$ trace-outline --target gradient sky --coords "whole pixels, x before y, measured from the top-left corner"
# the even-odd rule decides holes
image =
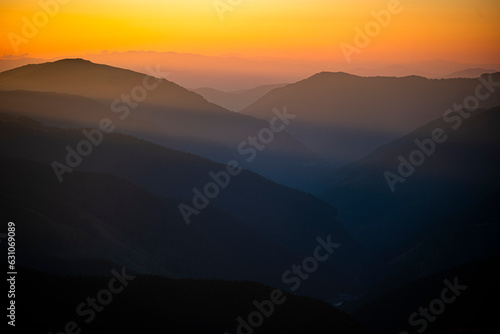
[[[211,0],[69,0],[67,4],[61,5],[56,15],[48,20],[48,24],[39,28],[38,33],[25,44],[20,44],[17,54],[8,39],[9,32],[22,36],[23,16],[33,22],[33,17],[41,8],[38,0],[1,0],[0,5],[0,35],[2,39],[0,53],[3,58],[25,55],[42,58],[60,57],[84,54],[88,52],[142,50],[185,52],[207,55],[238,54],[248,57],[261,57],[341,61],[343,56],[339,46],[341,42],[352,43],[355,35],[354,27],[363,27],[371,20],[370,11],[385,9],[388,1],[369,0],[244,0],[230,12],[226,12],[222,22],[219,18]],[[391,22],[354,60],[364,62],[377,61],[392,62],[444,59],[460,62],[500,63],[500,0],[402,0],[403,11],[393,17]],[[48,3],[53,0],[41,0]]]

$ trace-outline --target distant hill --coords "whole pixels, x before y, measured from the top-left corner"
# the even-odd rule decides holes
[[[267,85],[259,86],[254,88],[235,91],[230,91],[226,92],[207,87],[195,89],[191,90],[199,94],[209,101],[230,110],[238,112],[253,103],[273,89],[285,86],[287,84],[274,84],[272,85]]]
[[[420,68],[411,64],[405,65],[391,65],[383,66],[376,68],[369,68],[365,67],[357,68],[347,71],[348,73],[359,76],[372,77],[376,76],[391,77],[422,76],[420,77],[432,78],[436,76],[435,72],[427,71],[426,67]]]
[[[476,88],[480,83],[477,79],[429,79],[413,76],[399,78],[391,77],[361,77],[343,73],[322,72],[304,80],[271,91],[250,106],[244,109],[242,113],[261,118],[265,118],[265,111],[271,106],[286,103],[289,107],[290,112],[297,115],[296,120],[290,125],[289,132],[315,152],[330,162],[333,166],[340,167],[363,157],[381,145],[388,143],[441,116],[456,103],[462,103],[465,97],[475,94]],[[492,107],[500,105],[500,90],[498,88],[490,98],[480,103],[480,107]],[[493,75],[493,81],[500,82],[500,72]]]
[[[474,68],[470,68],[472,69],[467,69],[460,71],[454,72],[443,77],[446,78],[477,78],[486,73],[493,73],[498,72],[498,70],[492,69]]]

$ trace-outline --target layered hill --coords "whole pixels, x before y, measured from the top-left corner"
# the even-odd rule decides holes
[[[455,104],[462,104],[467,96],[475,96],[477,87],[491,81],[487,86],[480,89],[481,95],[493,91],[487,99],[479,101],[479,107],[485,108],[500,105],[500,91],[498,87],[500,80],[500,73],[485,75],[478,79],[429,79],[413,76],[399,78],[391,77],[361,77],[343,73],[322,72],[302,81],[273,90],[250,106],[244,109],[242,113],[261,118],[265,117],[264,111],[273,105],[279,105],[286,102],[290,112],[296,114],[297,118],[290,126],[289,131],[302,142],[335,166],[339,167],[359,159],[368,154],[379,146],[390,142],[441,116]]]
[[[272,85],[264,85],[248,89],[227,92],[208,87],[193,89],[193,91],[199,94],[209,101],[230,110],[238,112],[253,103],[273,89],[285,86],[287,84],[274,84]]]
[[[130,136],[109,133],[100,145],[93,150],[73,172],[64,174],[61,183],[51,165],[55,160],[65,164],[66,146],[75,147],[83,139],[80,131],[45,127],[29,119],[4,116],[1,125],[0,155],[9,159],[29,159],[43,165],[26,165],[8,160],[3,163],[7,197],[24,199],[23,194],[31,194],[29,205],[22,200],[17,205],[56,221],[50,208],[57,208],[57,204],[62,198],[75,210],[60,208],[70,216],[61,216],[58,224],[49,226],[64,230],[78,228],[68,236],[87,235],[77,231],[81,228],[99,229],[97,241],[91,238],[73,244],[85,244],[72,250],[73,243],[64,241],[63,248],[54,250],[51,254],[65,254],[101,258],[124,264],[133,261],[135,268],[142,268],[141,259],[147,258],[149,264],[145,272],[170,273],[183,277],[249,278],[277,285],[281,284],[282,273],[290,266],[312,252],[318,244],[317,237],[328,238],[342,244],[336,255],[311,281],[324,281],[322,290],[309,284],[310,291],[336,291],[354,288],[347,275],[362,275],[362,250],[345,231],[337,216],[335,208],[312,196],[274,183],[246,170],[230,180],[230,184],[200,212],[191,216],[188,226],[178,204],[193,206],[194,188],[203,190],[206,183],[214,181],[209,174],[225,170],[226,166],[146,142]],[[57,244],[68,238],[66,234],[48,233],[57,237],[51,242],[38,242],[47,253],[47,245]],[[109,243],[117,246],[113,253],[105,248]],[[129,244],[137,246],[137,253],[126,249]],[[82,219],[87,220],[83,225],[71,223]],[[110,174],[106,176],[92,175],[87,172]],[[94,242],[103,247],[94,246],[88,249]],[[344,274],[333,274],[340,269]],[[223,254],[231,254],[227,259]]]
[[[398,271],[409,267],[417,275],[427,275],[437,270],[478,260],[499,253],[497,243],[492,237],[500,232],[497,209],[495,205],[500,189],[500,107],[474,112],[458,126],[459,114],[453,115],[453,123],[438,119],[390,144],[380,148],[362,160],[342,168],[317,185],[317,192],[322,198],[338,206],[342,221],[357,240],[371,249],[375,258],[392,270]],[[437,130],[446,140],[432,144],[429,140]]]
[[[132,134],[164,146],[182,150],[224,163],[237,157],[250,169],[281,183],[299,187],[314,178],[318,171],[304,166],[320,166],[324,161],[285,131],[275,134],[270,142],[266,139],[265,150],[259,150],[258,159],[247,161],[248,155],[240,153],[251,148],[248,137],[257,136],[262,129],[269,128],[269,121],[275,117],[273,109],[283,110],[287,103],[267,109],[268,115],[264,121],[229,111],[219,106],[208,102],[201,96],[160,77],[167,75],[159,69],[145,69],[148,75],[118,68],[97,64],[81,59],[66,59],[55,62],[25,66],[0,73],[0,87],[8,103],[1,108],[3,112],[15,111],[46,122],[48,118],[58,117],[65,122],[57,124],[75,127],[86,126],[93,118],[96,125],[103,118],[109,118],[116,121],[117,132]],[[44,99],[43,107],[35,108],[26,105],[26,100],[36,100]],[[92,102],[72,101],[68,95],[76,96],[72,99],[88,98],[98,102],[103,106],[91,106]],[[52,96],[40,97],[41,92],[49,94],[63,94],[60,98]],[[38,93],[31,97],[27,96],[29,91]],[[77,110],[71,111],[76,104]]]

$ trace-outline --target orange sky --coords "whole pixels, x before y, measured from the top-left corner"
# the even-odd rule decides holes
[[[243,0],[220,19],[214,7],[214,0],[58,0],[68,4],[59,4],[52,16],[44,14],[39,3],[58,3],[57,0],[1,0],[0,5],[0,18],[1,54],[3,58],[28,54],[29,57],[49,58],[82,55],[88,52],[142,50],[185,52],[207,55],[234,53],[250,57],[267,57],[343,61],[344,57],[339,46],[343,42],[353,44],[356,26],[362,28],[371,20],[370,11],[386,9],[389,1],[371,0]],[[374,61],[395,62],[434,59],[445,59],[459,62],[500,63],[500,0],[401,0],[402,10],[399,14],[394,14],[389,25],[373,38],[368,46],[352,57],[354,62],[367,62]],[[31,22],[38,18],[39,28],[29,36],[23,35],[24,18]],[[14,46],[11,40],[16,40],[18,44]],[[222,4],[230,0],[221,0]]]

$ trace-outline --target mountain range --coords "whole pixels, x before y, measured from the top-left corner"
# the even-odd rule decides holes
[[[345,231],[334,207],[310,195],[274,183],[246,170],[231,180],[229,185],[200,212],[189,217],[187,225],[178,206],[183,203],[193,207],[194,188],[203,190],[205,184],[212,180],[209,172],[220,173],[226,166],[188,154],[164,148],[130,136],[111,134],[72,172],[64,175],[64,180],[60,183],[52,165],[55,160],[64,162],[65,146],[75,147],[82,136],[78,130],[49,128],[29,119],[4,116],[1,123],[2,139],[0,143],[0,154],[7,159],[2,162],[5,188],[9,198],[20,198],[16,206],[27,208],[56,222],[45,227],[46,234],[60,238],[62,233],[51,229],[76,229],[70,234],[79,240],[68,244],[82,244],[72,258],[101,258],[124,265],[143,273],[169,273],[178,277],[205,278],[250,279],[277,286],[283,286],[281,279],[287,263],[292,264],[304,257],[316,247],[318,237],[330,238],[343,245],[336,257],[311,281],[323,282],[323,288],[318,290],[320,282],[310,286],[311,293],[336,293],[356,288],[342,275],[327,279],[335,268],[346,274],[362,275],[363,250]],[[44,249],[31,254],[48,253],[51,257],[74,252],[64,248],[52,250],[45,248],[58,242],[52,241],[33,240],[32,244]],[[126,256],[122,254],[132,242],[137,250]],[[95,230],[93,238],[85,238],[88,229]],[[34,240],[41,236],[37,228],[32,231]],[[29,203],[24,202],[23,193],[30,193]],[[117,245],[115,250],[108,249],[108,244]],[[92,196],[93,191],[99,193],[98,199]],[[64,198],[67,204],[60,203],[60,198]],[[82,220],[81,224],[67,224]],[[275,261],[268,255],[275,254]],[[65,217],[59,210],[70,215]],[[103,204],[106,198],[110,204]],[[59,208],[53,211],[48,208]]]
[[[132,320],[151,321],[146,330],[155,331],[169,324],[173,332],[236,332],[239,317],[253,312],[252,300],[267,298],[273,289],[281,289],[289,301],[255,333],[305,332],[382,333],[417,330],[407,321],[413,311],[439,297],[445,281],[457,280],[470,287],[426,330],[433,333],[497,331],[496,307],[485,307],[496,296],[493,285],[498,275],[500,171],[500,73],[483,73],[481,68],[455,73],[449,79],[431,79],[413,75],[402,77],[364,77],[341,72],[321,72],[289,84],[267,85],[245,90],[185,89],[158,67],[139,72],[78,59],[66,59],[53,62],[27,65],[0,73],[0,175],[5,215],[17,223],[18,263],[23,273],[21,295],[51,300],[43,312],[34,312],[35,304],[26,303],[21,309],[34,314],[42,330],[56,331],[46,312],[55,313],[61,326],[74,316],[74,309],[62,308],[98,291],[109,280],[111,270],[125,269],[138,278],[89,329],[110,330],[122,316],[121,328],[136,328]],[[50,299],[47,294],[57,288],[65,292]],[[41,282],[47,291],[28,284],[27,280]],[[272,130],[280,119],[283,126],[281,131]],[[248,159],[252,141],[254,159]],[[322,261],[318,251],[330,254]]]
[[[263,151],[259,151],[258,158],[248,162],[249,155],[240,153],[254,150],[249,143],[249,137],[258,135],[262,129],[269,128],[269,121],[275,117],[274,109],[283,110],[287,104],[274,106],[267,110],[266,120],[260,120],[227,110],[209,102],[199,95],[165,79],[149,77],[144,74],[92,63],[81,59],[65,59],[57,62],[26,66],[0,73],[0,90],[8,91],[4,111],[12,110],[40,120],[54,119],[55,114],[57,123],[46,123],[54,125],[70,127],[80,124],[98,124],[102,118],[110,118],[116,120],[117,131],[133,135],[161,145],[195,154],[218,162],[225,163],[236,158],[247,168],[279,182],[299,188],[317,179],[318,174],[325,175],[325,161],[285,131],[276,134]],[[36,101],[42,98],[46,100],[43,108],[32,109],[29,101]],[[102,104],[81,112],[71,112],[73,106],[88,107],[97,102]],[[145,97],[133,98],[135,90],[147,91]],[[64,98],[54,98],[54,93],[65,94]],[[144,83],[155,88],[149,90],[143,88]],[[39,92],[33,97],[25,98],[33,92]],[[24,91],[11,95],[10,91]],[[50,93],[43,97],[40,92]],[[84,102],[82,98],[91,99]]]

